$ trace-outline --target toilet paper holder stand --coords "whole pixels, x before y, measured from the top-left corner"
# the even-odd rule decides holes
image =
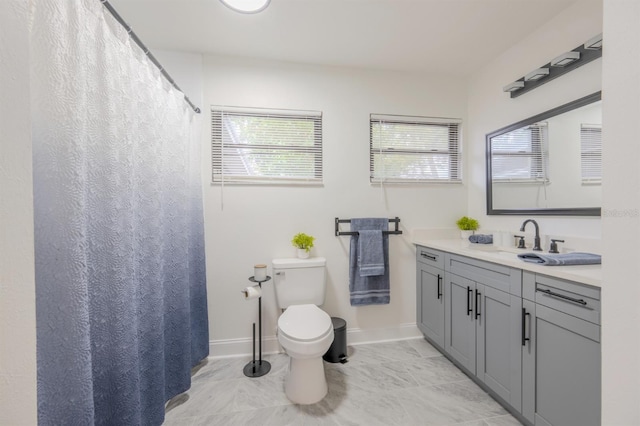
[[[256,361],[256,325],[254,321],[253,326],[253,360],[246,364],[243,370],[245,376],[254,378],[256,377],[260,377],[267,374],[270,370],[271,366],[269,362],[262,359],[262,308],[261,303],[262,295],[258,299],[258,331],[259,359]],[[260,281],[256,280],[254,276],[250,276],[249,281],[256,283],[261,287],[263,282],[269,281],[272,278],[268,275],[264,280]]]

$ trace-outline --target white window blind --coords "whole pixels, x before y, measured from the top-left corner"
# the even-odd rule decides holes
[[[548,130],[547,123],[540,122],[491,138],[491,173],[493,182],[529,182],[548,181]]]
[[[602,179],[602,148],[601,125],[582,124],[580,131],[581,153],[581,179],[584,184],[600,184]]]
[[[371,114],[370,119],[370,182],[410,183],[415,182],[461,182],[461,120],[423,117],[395,116]]]
[[[307,111],[273,110],[249,108],[212,107],[211,113],[212,125],[212,182],[217,183],[284,184],[321,184],[323,176],[322,145],[322,112]]]

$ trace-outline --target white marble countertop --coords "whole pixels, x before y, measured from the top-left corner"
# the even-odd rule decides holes
[[[531,249],[523,249],[495,246],[491,244],[473,244],[466,240],[460,238],[438,239],[432,239],[414,235],[413,242],[414,244],[451,253],[512,267],[553,277],[577,282],[601,288],[602,280],[602,269],[601,265],[545,266],[522,261],[518,258],[516,254],[531,252]]]

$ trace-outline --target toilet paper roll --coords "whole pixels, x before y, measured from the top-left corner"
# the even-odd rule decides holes
[[[253,286],[251,286],[247,287],[241,291],[245,300],[249,300],[261,297],[262,293],[262,289],[257,285]]]

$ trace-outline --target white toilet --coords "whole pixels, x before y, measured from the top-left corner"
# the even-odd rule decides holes
[[[323,399],[328,391],[322,356],[329,349],[334,338],[333,326],[330,316],[318,307],[324,303],[326,291],[325,267],[326,259],[317,257],[305,259],[273,259],[272,264],[276,300],[279,307],[285,310],[279,318],[277,334],[278,340],[290,358],[290,367],[285,382],[285,393],[292,402],[299,404],[313,404]]]

